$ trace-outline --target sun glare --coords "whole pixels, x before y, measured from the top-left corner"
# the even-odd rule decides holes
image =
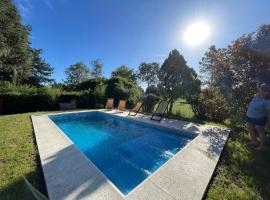
[[[209,29],[208,25],[202,22],[196,22],[187,27],[184,34],[184,41],[189,45],[194,46],[198,45],[202,43],[208,38],[209,34]]]

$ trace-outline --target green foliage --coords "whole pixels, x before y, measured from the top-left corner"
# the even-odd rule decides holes
[[[0,31],[0,79],[10,81],[14,83],[12,84],[17,84],[28,78],[31,72],[31,66],[30,68],[31,58],[31,53],[28,38],[30,27],[26,26],[21,23],[21,18],[16,8],[13,4],[11,0],[0,0],[0,22],[1,26]]]
[[[73,87],[72,88],[81,83],[89,79],[90,77],[90,72],[87,66],[82,62],[78,62],[78,63],[72,65],[65,70],[66,75],[66,79],[65,83],[71,87]]]
[[[32,65],[31,67],[32,71],[30,76],[24,83],[35,86],[40,87],[52,82],[53,80],[51,77],[54,70],[54,68],[49,65],[41,56],[42,52],[42,49],[32,49]]]
[[[103,64],[100,59],[95,59],[97,60],[93,60],[92,63],[93,68],[91,72],[92,79],[93,78],[98,78],[102,77],[103,69]]]
[[[246,145],[246,141],[249,136],[246,131],[243,125],[240,126],[233,123],[229,125],[231,130],[230,137],[225,148],[219,165],[210,184],[209,189],[206,195],[206,199],[214,200],[217,199],[228,199],[251,200],[269,199],[270,195],[269,188],[270,184],[269,183],[270,178],[269,174],[270,162],[270,158],[269,156],[270,150],[268,147],[265,151],[259,152],[255,151],[252,147]]]
[[[76,86],[76,90],[86,90],[90,89],[93,90],[98,86],[105,84],[106,84],[106,79],[104,78],[92,78],[88,80],[83,82]]]
[[[0,154],[1,165],[0,170],[0,200],[11,200],[15,199],[26,200],[36,200],[36,199],[31,192],[23,180],[22,175],[26,177],[32,185],[45,195],[46,193],[46,189],[41,167],[37,148],[35,142],[31,120],[29,114],[20,114],[16,115],[0,115],[0,149],[1,147]]]
[[[197,75],[195,71],[187,66],[186,62],[183,56],[175,49],[170,52],[169,56],[165,60],[160,69],[159,76],[159,86],[161,93],[162,97],[166,99],[170,99],[170,103],[169,112],[170,114],[172,111],[173,104],[179,97],[193,94],[194,93],[198,92],[198,91],[200,87],[200,82],[197,78]]]
[[[217,90],[214,88],[207,88],[202,90],[200,94],[193,97],[192,96],[186,99],[191,104],[193,112],[194,112],[196,116],[200,119],[207,119],[216,122],[224,122],[229,116],[230,107],[223,95]]]
[[[148,113],[152,113],[154,109],[156,104],[159,102],[160,98],[160,97],[152,93],[150,93],[145,95],[144,95],[142,99],[143,101],[143,111]]]
[[[159,88],[153,85],[152,85],[148,87],[147,86],[145,93],[147,94],[151,94],[149,93],[156,94],[154,95],[160,96],[160,93]]]
[[[121,100],[126,100],[127,102],[127,107],[133,107],[140,98],[141,94],[141,92],[139,88],[136,84],[133,83],[128,81],[127,79],[119,77],[114,77],[108,80],[107,79],[106,96],[109,97],[113,98],[116,100],[114,102],[116,107],[120,99]]]
[[[136,83],[137,78],[136,75],[133,70],[124,65],[119,67],[114,71],[112,73],[112,78],[115,77],[119,77],[127,79],[127,80],[132,82],[135,83]]]
[[[142,80],[142,81],[147,83],[147,87],[155,85],[157,85],[158,81],[159,64],[155,62],[150,63],[146,63],[144,62],[140,64],[139,69],[138,78]]]
[[[237,115],[240,120],[246,111],[248,103],[256,92],[256,84],[263,82],[269,82],[270,72],[270,38],[270,25],[263,25],[254,33],[246,34],[237,39],[230,45],[226,48],[218,49],[214,46],[212,46],[202,59],[201,63],[201,70],[205,73],[207,82],[212,86],[217,88],[224,96],[231,107],[231,115]]]
[[[106,85],[102,84],[103,85],[98,85],[95,89],[94,87],[93,94],[95,101],[95,107],[99,107],[100,109],[100,105],[103,105],[105,101],[106,99]],[[102,107],[103,108],[105,106],[102,106]]]
[[[58,109],[57,98],[54,96],[47,94],[37,94],[33,95],[19,94],[6,94],[8,95],[3,96],[3,105],[4,113],[8,114],[11,113],[21,113],[39,111],[50,110],[54,110]]]
[[[3,100],[4,113],[18,113],[38,111],[55,110],[59,109],[59,102],[65,103],[70,102],[74,100],[78,108],[103,108],[107,97],[111,97],[115,98],[115,106],[117,105],[119,100],[126,100],[129,108],[133,107],[140,98],[141,92],[140,88],[135,84],[123,78],[116,77],[107,80],[103,78],[99,78],[91,79],[78,85],[76,91],[65,91],[58,87],[48,88],[50,87],[43,87],[39,88],[31,86],[23,85],[15,86],[10,83],[6,81],[0,81],[0,95]]]

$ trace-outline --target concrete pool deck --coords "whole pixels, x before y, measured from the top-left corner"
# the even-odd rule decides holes
[[[213,126],[197,124],[173,119],[165,119],[160,122],[151,121],[150,116],[139,114],[135,117],[127,117],[128,112],[118,113],[114,111],[97,110],[122,117],[140,121],[140,122],[153,124],[159,126],[176,129],[187,133],[185,134],[199,134],[193,140],[163,165],[156,171],[147,178],[127,195],[123,195],[95,166],[61,131],[49,118],[48,115],[31,115],[32,120],[44,176],[49,197],[51,200],[66,199],[115,200],[195,200],[202,198],[214,171],[225,143],[229,134],[229,130],[225,128]],[[74,111],[74,113],[81,112],[98,111],[96,110],[87,110],[83,111]]]

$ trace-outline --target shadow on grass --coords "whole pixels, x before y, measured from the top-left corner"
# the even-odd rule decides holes
[[[13,181],[10,181],[11,184],[7,185],[6,187],[2,187],[0,190],[0,199],[23,199],[30,200],[35,198],[27,186],[22,176],[26,176],[24,177],[38,190],[47,197],[47,192],[44,178],[41,166],[41,164],[38,152],[37,145],[34,132],[32,127],[32,136],[33,140],[32,140],[35,150],[35,156],[34,161],[35,159],[36,166],[33,171],[32,171],[28,173],[22,173],[20,177],[16,177]],[[30,116],[28,116],[29,122],[31,122]],[[21,115],[19,114],[13,114],[16,115]],[[18,166],[12,166],[15,167],[20,167]]]
[[[263,151],[256,151],[254,147],[246,144],[248,137],[249,139],[247,132],[242,124],[239,126],[231,125],[231,133],[228,141],[222,154],[220,162],[212,180],[209,186],[210,192],[204,197],[214,199],[229,198],[240,199],[240,197],[243,199],[270,199],[270,139],[268,136],[267,145],[267,149]],[[227,194],[231,192],[231,196]]]
[[[24,200],[36,200],[35,198],[27,186],[21,175],[10,184],[8,186],[1,188],[0,193],[0,199],[7,200],[12,200],[17,199]],[[35,168],[35,170],[29,173],[23,174],[28,181],[38,190],[47,197],[47,193],[44,180],[43,175],[40,164],[39,158],[37,158],[38,167]]]

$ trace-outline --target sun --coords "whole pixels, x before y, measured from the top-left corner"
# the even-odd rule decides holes
[[[206,23],[200,22],[196,22],[187,27],[187,28],[185,31],[184,36],[184,40],[188,45],[195,46],[200,44],[204,42],[209,36],[210,30],[209,32],[209,27]]]

